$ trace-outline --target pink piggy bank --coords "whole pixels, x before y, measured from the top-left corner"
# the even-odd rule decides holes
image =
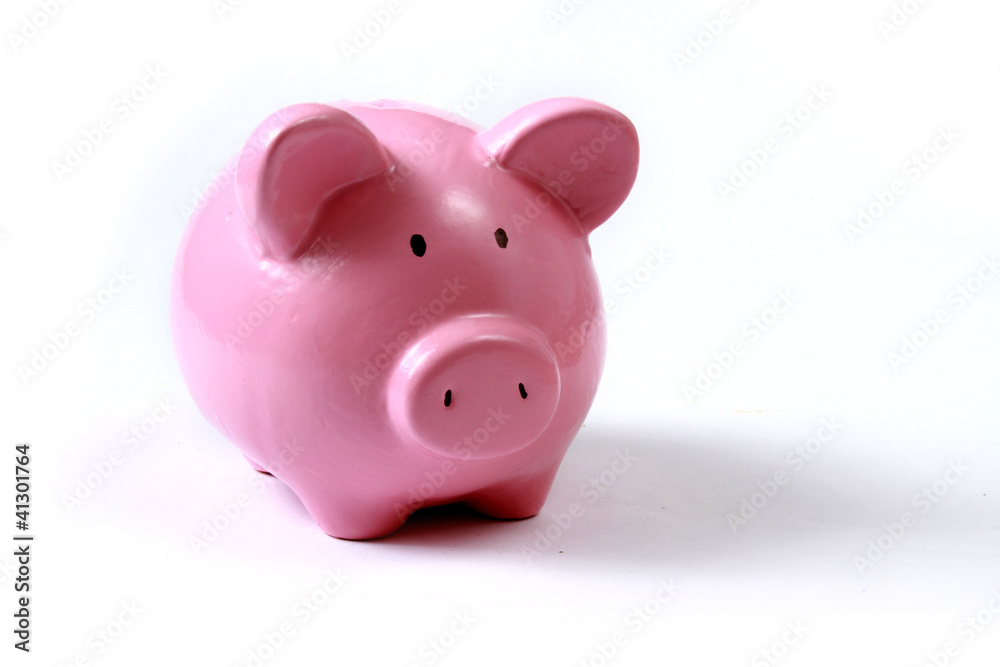
[[[236,173],[189,222],[179,249],[171,285],[172,332],[181,369],[199,410],[260,469],[288,484],[326,534],[364,540],[390,534],[420,507],[461,502],[489,516],[507,519],[531,518],[541,509],[563,456],[582,423],[595,395],[606,349],[602,302],[587,235],[612,215],[631,190],[639,163],[636,128],[619,112],[594,102],[564,97],[531,104],[485,130],[435,110],[400,102],[305,104],[285,108],[266,120],[234,161]]]

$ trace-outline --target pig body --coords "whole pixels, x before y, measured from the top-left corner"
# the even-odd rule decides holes
[[[289,484],[325,533],[360,540],[387,535],[421,507],[462,501],[491,517],[518,519],[535,515],[543,504],[558,467],[595,396],[605,351],[602,300],[590,257],[588,233],[607,219],[627,196],[637,172],[638,145],[634,127],[618,112],[593,102],[564,98],[531,104],[485,131],[412,104],[392,102],[287,107],[265,121],[239,156],[236,177],[190,220],[176,259],[171,299],[173,337],[181,368],[194,399],[206,418],[240,448],[253,465]]]

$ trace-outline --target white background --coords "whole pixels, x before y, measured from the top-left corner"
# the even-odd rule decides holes
[[[479,3],[437,0],[410,1],[350,60],[342,50],[387,2],[333,3],[250,0],[223,10],[214,2],[69,2],[46,19],[37,1],[13,0],[2,11],[3,156],[0,267],[3,286],[2,540],[13,536],[13,445],[30,441],[33,460],[32,653],[13,650],[13,546],[1,549],[3,664],[230,665],[265,665],[927,665],[995,665],[1000,651],[1000,528],[998,439],[1000,280],[986,268],[1000,253],[997,204],[1000,51],[996,2],[907,2],[898,30],[887,31],[892,1],[623,1]],[[167,325],[171,263],[190,208],[259,121],[281,106],[306,101],[405,99],[462,112],[484,127],[533,100],[568,95],[597,99],[626,113],[638,127],[643,156],[635,189],[620,211],[592,236],[594,257],[611,313],[606,371],[596,402],[538,518],[499,523],[456,508],[420,512],[389,539],[354,544],[324,536],[281,482],[251,473],[239,453],[207,424],[190,400],[175,363]],[[68,174],[54,167],[108,118],[111,130]],[[859,234],[847,228],[897,179],[902,192]],[[836,430],[802,465],[787,456],[821,432],[825,418]],[[933,331],[903,363],[891,363],[922,324]],[[768,311],[782,289],[795,303],[775,320]],[[719,189],[736,171],[754,172],[727,197]],[[745,161],[767,145],[774,149],[760,168]],[[744,523],[734,522],[743,501],[759,505]],[[608,484],[594,501],[587,482],[602,475]],[[49,354],[37,375],[23,372],[42,350]],[[116,271],[127,278],[124,290],[105,292]],[[735,342],[744,346],[731,364],[722,353]],[[671,256],[664,266],[646,264],[661,249]],[[934,164],[912,170],[926,149]],[[688,398],[702,371],[704,392]],[[107,301],[90,316],[87,299]]]

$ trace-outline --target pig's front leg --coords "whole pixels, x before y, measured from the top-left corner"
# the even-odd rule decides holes
[[[333,537],[351,540],[364,540],[380,538],[397,531],[413,511],[406,504],[406,498],[370,500],[336,493],[311,494],[297,490],[297,494],[301,498],[309,513],[324,532]]]
[[[532,517],[538,514],[545,502],[548,493],[558,468],[558,463],[539,475],[510,481],[488,488],[471,495],[465,502],[471,508],[490,517],[501,519],[523,519]]]

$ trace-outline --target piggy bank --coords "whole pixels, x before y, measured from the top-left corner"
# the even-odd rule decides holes
[[[187,225],[176,259],[171,292],[172,333],[181,370],[199,410],[260,472],[269,472],[291,488],[326,534],[364,540],[390,534],[418,508],[461,502],[490,517],[519,520],[539,513],[565,452],[581,426],[596,393],[606,351],[603,305],[591,257],[588,234],[610,217],[629,194],[638,168],[638,141],[634,125],[618,111],[592,101],[560,97],[525,106],[487,130],[418,104],[391,101],[294,105],[269,116],[217,181],[220,186]]]

